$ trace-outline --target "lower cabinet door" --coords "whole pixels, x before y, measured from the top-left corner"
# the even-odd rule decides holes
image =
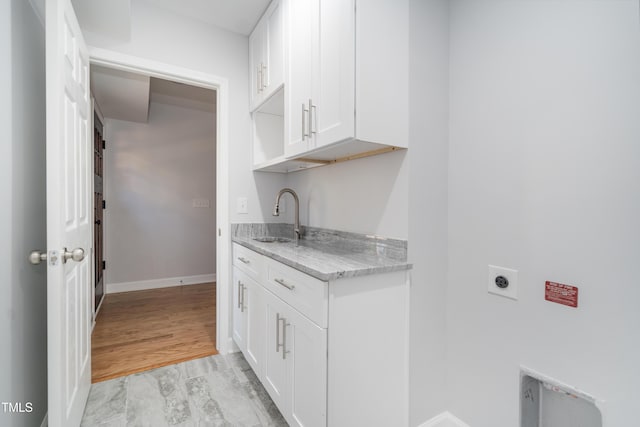
[[[286,345],[287,355],[290,392],[290,424],[295,426],[316,427],[327,427],[327,330],[319,327],[297,311],[291,309],[287,316],[287,320],[289,324],[286,336]]]
[[[246,294],[245,288],[246,284],[245,276],[237,267],[233,267],[233,281],[232,292],[233,296],[232,319],[232,335],[235,342],[243,353],[246,351],[246,345],[245,341],[246,333],[245,317],[244,310],[243,299]]]
[[[287,323],[286,314],[288,310],[286,304],[277,297],[269,292],[265,290],[266,329],[264,358],[263,385],[285,418],[289,420],[288,413],[290,408],[288,399],[289,393],[287,369],[288,362],[286,353],[283,353]]]
[[[244,354],[246,359],[259,378],[262,375],[264,362],[264,354],[265,332],[266,317],[265,292],[264,288],[250,278],[246,276],[245,305],[245,323],[246,321],[245,349]]]

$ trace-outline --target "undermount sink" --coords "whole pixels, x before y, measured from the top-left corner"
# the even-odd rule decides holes
[[[292,239],[288,238],[280,237],[264,236],[266,237],[260,237],[254,238],[252,239],[259,242],[268,243],[287,243],[292,241]]]

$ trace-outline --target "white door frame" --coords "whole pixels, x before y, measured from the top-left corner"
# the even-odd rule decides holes
[[[225,354],[231,351],[229,330],[230,326],[229,301],[230,292],[228,288],[230,267],[230,252],[229,193],[228,140],[229,116],[229,88],[228,79],[218,76],[126,54],[104,49],[88,46],[90,63],[110,68],[142,74],[186,84],[215,90],[217,98],[216,111],[217,118],[216,131],[216,223],[218,231],[216,265],[216,347],[220,354]]]

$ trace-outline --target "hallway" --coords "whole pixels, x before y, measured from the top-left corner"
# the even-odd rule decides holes
[[[105,295],[105,299],[98,315],[92,337],[92,383],[103,381],[197,358],[218,354],[215,346],[216,322],[216,283],[211,283],[201,284]]]

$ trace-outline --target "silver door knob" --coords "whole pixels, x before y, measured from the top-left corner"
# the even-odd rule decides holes
[[[39,251],[35,250],[29,254],[29,261],[30,263],[35,265],[39,264],[43,261],[47,261],[47,253],[45,252],[43,253]]]
[[[63,263],[66,263],[67,260],[71,259],[77,262],[79,262],[83,260],[85,255],[84,250],[85,249],[80,248],[76,248],[71,251],[67,251],[66,247],[65,249],[64,247],[63,254]]]

